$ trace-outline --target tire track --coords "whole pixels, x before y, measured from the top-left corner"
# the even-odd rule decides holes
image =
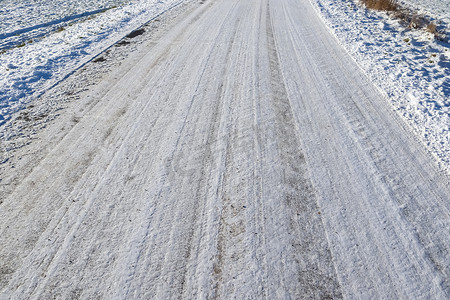
[[[324,227],[314,188],[311,181],[299,136],[297,125],[294,119],[289,97],[284,84],[283,76],[281,71],[273,28],[269,1],[267,11],[267,32],[271,87],[273,95],[272,103],[275,114],[275,131],[283,169],[283,188],[284,200],[290,212],[289,220],[292,237],[292,243],[294,259],[298,267],[298,297],[322,298],[342,298],[341,292]]]

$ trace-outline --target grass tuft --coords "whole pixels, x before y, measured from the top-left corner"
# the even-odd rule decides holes
[[[400,7],[399,6],[396,0],[360,0],[370,9],[371,9],[383,11],[398,11]]]
[[[428,24],[426,28],[427,31],[433,34],[436,34],[437,32],[437,25],[433,22],[432,22]]]

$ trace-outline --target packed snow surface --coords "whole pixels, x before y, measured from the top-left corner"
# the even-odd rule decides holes
[[[410,130],[424,129],[432,138],[429,145],[441,140],[437,130],[449,128],[440,118],[447,113],[445,57],[433,65],[410,60],[409,53],[428,53],[428,47],[447,47],[428,39],[417,48],[402,46],[405,38],[427,38],[426,34],[403,31],[385,15],[368,12],[353,2],[320,0],[192,0],[176,6],[176,2],[134,1],[46,36],[42,40],[3,52],[1,59],[9,56],[10,96],[13,91],[27,94],[15,102],[31,102],[16,114],[9,98],[3,109],[11,114],[3,126],[0,174],[0,299],[449,299],[450,191],[447,174],[437,167],[433,154],[448,151],[448,143],[436,148],[424,148],[424,137]],[[13,84],[28,79],[25,68],[11,68],[22,62],[18,55],[38,55],[72,29],[111,14],[105,24],[114,38],[89,33],[81,26],[66,38],[82,34],[91,44],[68,43],[65,52],[80,46],[86,53],[70,55],[54,67],[44,67],[51,75],[23,87]],[[114,19],[124,9],[132,10],[141,3],[150,14],[137,13],[125,23]],[[400,71],[408,64],[391,63],[403,55],[413,70],[403,78]],[[385,61],[377,52],[383,45],[394,49]],[[406,106],[408,92],[418,98],[417,107]],[[415,63],[423,65],[423,80],[416,75]],[[56,85],[44,93],[47,82]],[[418,116],[415,123],[405,115]],[[422,113],[426,105],[429,117]],[[374,21],[379,29],[372,32]]]

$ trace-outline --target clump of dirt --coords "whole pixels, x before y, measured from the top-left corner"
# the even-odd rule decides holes
[[[145,31],[145,29],[141,28],[142,29],[138,29],[133,31],[125,37],[131,39],[143,34]]]
[[[117,43],[118,46],[122,46],[130,44],[130,42],[125,40],[121,41]]]
[[[98,63],[99,62],[103,62],[107,60],[102,56],[99,57],[93,60],[93,62]]]

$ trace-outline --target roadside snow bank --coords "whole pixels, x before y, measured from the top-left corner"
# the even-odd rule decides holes
[[[84,6],[85,11],[75,11],[72,17],[62,16],[58,19],[52,11],[45,12],[45,7],[35,3],[34,9],[39,10],[43,17],[39,25],[34,18],[29,24],[20,26],[12,21],[15,17],[9,17],[8,28],[4,23],[0,36],[0,43],[3,47],[0,53],[0,126],[10,119],[12,114],[24,108],[29,103],[44,92],[128,33],[164,11],[182,2],[184,0],[134,0],[118,6],[113,6],[108,9],[94,9],[88,5]],[[22,43],[11,48],[7,46],[18,41]],[[103,1],[103,6],[112,5],[112,1]],[[10,13],[20,14],[22,10],[11,10]],[[21,42],[24,37],[28,40],[25,44]],[[59,30],[51,30],[54,26],[58,26]],[[6,6],[2,6],[4,15]]]
[[[449,131],[450,117],[450,43],[436,41],[431,34],[424,31],[412,31],[404,27],[396,20],[390,18],[385,13],[366,10],[357,0],[311,0],[327,25],[372,81],[384,92],[394,108],[403,119],[407,122],[418,137],[426,146],[429,152],[436,157],[440,166],[445,172],[449,173],[450,157]],[[450,8],[441,5],[434,13],[444,11],[442,16],[429,13],[428,16],[448,32],[450,32],[449,22]],[[403,0],[403,4],[411,3]]]

